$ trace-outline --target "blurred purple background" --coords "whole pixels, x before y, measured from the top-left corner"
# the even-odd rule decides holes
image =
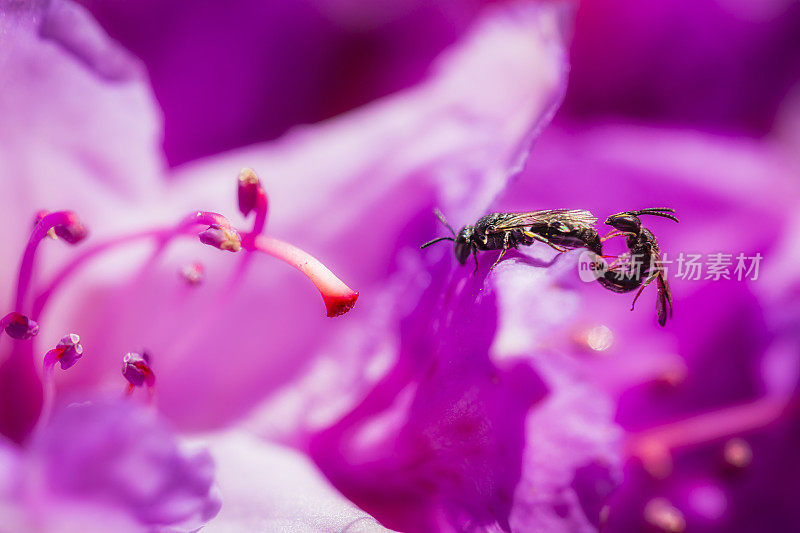
[[[165,119],[164,148],[171,165],[238,146],[275,138],[294,125],[323,120],[420,81],[435,56],[459,38],[487,0],[405,0],[388,3],[363,3],[351,0],[228,1],[146,0],[140,2],[82,0],[108,32],[145,61]],[[616,117],[660,124],[696,127],[711,131],[760,136],[771,132],[779,109],[800,77],[800,4],[791,0],[643,0],[595,0],[579,3],[570,53],[571,71],[567,96],[559,115],[563,119],[588,120]]]

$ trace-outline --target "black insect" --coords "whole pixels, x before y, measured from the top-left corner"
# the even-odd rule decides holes
[[[651,215],[666,218],[675,222],[680,222],[674,215],[675,210],[671,208],[649,208],[636,211],[628,211],[609,216],[605,223],[616,229],[602,240],[618,236],[625,236],[627,245],[632,261],[628,268],[611,267],[597,280],[603,287],[614,292],[623,293],[639,289],[633,300],[631,310],[633,310],[637,299],[647,285],[656,279],[658,286],[656,308],[659,325],[664,326],[668,316],[672,316],[673,301],[671,291],[661,261],[660,249],[653,233],[642,225],[639,215]]]
[[[517,213],[493,213],[483,216],[473,225],[464,226],[457,234],[448,223],[438,208],[434,213],[453,235],[434,239],[422,245],[421,249],[444,240],[454,241],[454,252],[459,263],[464,265],[471,252],[475,261],[475,272],[478,268],[477,251],[500,250],[500,254],[491,269],[497,265],[508,249],[531,244],[536,241],[544,243],[560,252],[579,247],[586,247],[601,256],[602,243],[594,226],[598,220],[590,212],[583,210],[556,209]]]

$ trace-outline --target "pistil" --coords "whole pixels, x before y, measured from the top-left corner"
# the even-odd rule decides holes
[[[252,238],[246,238],[243,242],[245,249],[257,251],[277,258],[296,268],[308,277],[320,292],[323,298],[327,311],[327,317],[333,317],[341,315],[353,308],[358,297],[359,293],[353,290],[332,273],[325,265],[306,252],[290,244],[271,237],[259,235]]]

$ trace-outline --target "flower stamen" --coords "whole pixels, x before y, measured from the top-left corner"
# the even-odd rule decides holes
[[[228,236],[222,240],[229,240],[224,249],[228,249],[232,251],[236,248],[236,239],[239,239],[238,234],[231,226],[227,218],[214,212],[197,211],[185,217],[175,227],[146,230],[98,243],[82,252],[60,271],[55,276],[49,285],[35,298],[31,317],[39,317],[47,302],[57,288],[61,285],[87,261],[93,257],[120,246],[129,244],[144,239],[156,239],[162,249],[172,238],[188,235],[194,225],[206,225],[210,227],[202,233],[204,233],[213,227],[228,231]],[[216,247],[222,246],[222,242],[206,243]]]
[[[155,376],[151,366],[151,359],[147,351],[140,354],[136,352],[128,352],[123,358],[122,373],[128,384],[126,390],[126,395],[131,395],[136,388],[146,387],[151,398],[152,398],[155,384]]]
[[[39,328],[37,323],[21,313],[15,312],[9,313],[0,320],[0,333],[3,331],[11,337],[20,340],[27,340],[38,334]]]
[[[644,518],[647,523],[660,530],[669,533],[680,533],[686,530],[686,523],[683,514],[667,500],[663,498],[654,498],[647,503],[644,510]]]
[[[241,250],[241,239],[237,231],[232,228],[220,226],[215,224],[210,226],[205,230],[199,234],[200,241],[205,244],[223,250],[233,252],[237,252]]]
[[[83,348],[80,342],[80,338],[78,334],[74,333],[63,336],[55,348],[47,352],[44,357],[44,368],[53,369],[56,363],[60,363],[62,370],[66,370],[75,364],[83,355]]]
[[[48,210],[41,210],[36,213],[32,229],[47,215],[50,213]],[[47,233],[47,236],[55,241],[58,238],[55,232],[54,228],[50,228]]]
[[[84,239],[88,233],[86,229],[73,212],[69,211],[60,211],[43,215],[34,227],[24,253],[19,273],[15,305],[15,309],[22,309],[28,287],[32,278],[35,254],[39,244],[52,230],[60,237],[70,244],[76,244]]]
[[[671,461],[671,450],[706,443],[733,436],[762,427],[774,421],[791,409],[797,408],[796,404],[784,398],[772,398],[768,397],[749,403],[707,413],[632,434],[629,438],[626,447],[629,455],[640,459],[649,472],[668,472]]]
[[[43,401],[42,406],[36,426],[34,431],[38,431],[48,423],[52,411],[55,394],[54,370],[57,363],[61,365],[62,370],[66,370],[75,364],[83,355],[83,348],[80,342],[80,338],[78,334],[73,333],[63,336],[56,347],[48,351],[43,358],[43,375],[42,379],[43,387]]]
[[[268,207],[268,199],[258,176],[251,168],[243,168],[240,172],[238,178],[238,185],[237,189],[238,205],[240,211],[246,218],[251,211],[255,210],[256,215],[251,233],[256,234],[262,233],[265,227]]]
[[[201,262],[195,262],[185,266],[179,271],[179,274],[186,283],[191,286],[195,286],[201,283],[204,277],[204,268]]]

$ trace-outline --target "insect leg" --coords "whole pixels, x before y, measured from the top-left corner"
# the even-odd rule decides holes
[[[490,266],[490,271],[493,270],[502,259],[508,248],[504,248],[500,253],[498,257],[491,267]]]
[[[530,238],[546,244],[557,251],[562,253],[567,251],[567,249],[556,245],[551,242],[547,239],[533,232],[529,231],[523,230],[523,234]]]
[[[473,246],[472,249],[472,253],[474,260],[475,264],[475,268],[473,272],[473,275],[477,273],[479,266],[478,260],[477,257],[477,247]]]
[[[626,232],[618,230],[614,230],[605,236],[601,238],[601,242],[605,242],[605,241],[615,237],[622,236],[628,237],[629,236],[635,236],[637,235],[631,232]]]
[[[496,260],[490,268],[490,271],[493,270],[502,259],[504,255],[510,246],[510,238],[511,234],[507,231],[504,236],[503,248],[500,253]]]

